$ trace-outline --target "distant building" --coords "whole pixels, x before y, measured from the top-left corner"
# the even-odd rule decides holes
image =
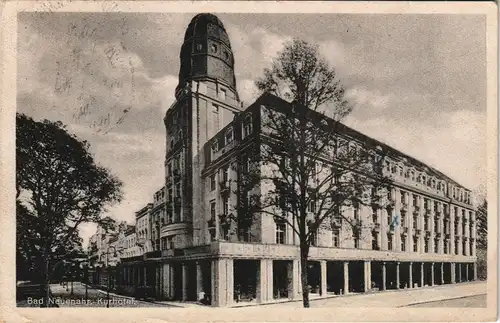
[[[248,147],[258,144],[261,133],[261,116],[268,109],[288,109],[290,104],[270,94],[264,94],[244,110],[238,98],[234,73],[234,59],[228,35],[221,21],[213,14],[199,14],[193,18],[187,29],[181,51],[181,64],[175,102],[166,113],[165,120],[167,147],[165,163],[165,187],[155,193],[153,201],[136,213],[135,239],[127,230],[124,255],[117,269],[117,283],[130,293],[135,293],[141,288],[151,296],[160,299],[199,301],[203,299],[214,306],[230,306],[235,300],[265,303],[284,298],[298,300],[301,296],[298,240],[292,229],[268,216],[258,218],[247,233],[233,224],[229,225],[222,220],[233,211],[239,200],[233,190],[238,181],[238,173],[228,165],[246,154]],[[399,151],[345,126],[338,140],[346,140],[358,147],[374,142],[389,153],[384,172],[395,180],[395,186],[387,197],[390,207],[362,207],[343,210],[344,215],[354,220],[367,219],[369,226],[362,229],[362,236],[354,234],[341,220],[335,229],[320,229],[310,250],[309,283],[312,293],[324,296],[335,293],[365,292],[374,288],[382,290],[459,282],[476,279],[476,221],[470,191],[437,170]]]

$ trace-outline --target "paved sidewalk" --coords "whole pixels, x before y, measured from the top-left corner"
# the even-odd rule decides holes
[[[468,283],[463,283],[411,289],[399,290],[392,290],[368,294],[360,294],[341,296],[334,296],[330,298],[319,299],[311,301],[311,307],[375,307],[388,308],[403,307],[424,302],[439,301],[449,299],[486,294],[486,282],[470,282]],[[264,304],[261,306],[272,307],[302,307],[301,301],[294,301],[292,302],[269,304]]]

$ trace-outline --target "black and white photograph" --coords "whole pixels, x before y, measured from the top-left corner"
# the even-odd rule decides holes
[[[215,4],[177,3],[175,9],[147,10],[135,4],[102,1],[93,9],[70,10],[70,2],[37,2],[38,10],[18,10],[14,16],[15,89],[13,110],[1,114],[12,122],[12,177],[4,187],[11,190],[12,212],[12,249],[16,308],[148,308],[191,311],[213,308],[249,311],[350,308],[431,311],[438,307],[444,316],[457,310],[490,313],[485,319],[496,320],[497,295],[497,176],[496,105],[496,65],[491,65],[491,23],[497,29],[496,6],[482,4],[484,10],[456,13],[397,11],[326,10],[284,9],[289,3],[274,3],[279,9],[257,11],[230,1]],[[495,223],[488,237],[488,212]]]

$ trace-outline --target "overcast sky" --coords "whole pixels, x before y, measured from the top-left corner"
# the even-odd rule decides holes
[[[347,97],[356,107],[345,123],[361,132],[380,140],[437,168],[473,191],[485,183],[486,163],[486,78],[485,17],[469,15],[410,15],[326,14],[322,15],[218,14],[228,31],[235,57],[237,85],[241,98],[249,105],[256,96],[253,83],[288,38],[298,37],[317,43],[328,60],[334,66],[347,90]],[[179,68],[179,54],[185,30],[194,14],[54,13],[21,13],[18,22],[18,110],[37,119],[61,120],[82,139],[88,140],[97,161],[108,168],[124,182],[124,201],[109,212],[119,220],[134,221],[134,212],[150,201],[153,193],[163,185],[164,172],[165,136],[163,116],[172,102]],[[85,226],[81,232],[85,239],[93,232],[94,226]],[[110,125],[101,121],[110,118]],[[113,127],[121,117],[123,122]]]

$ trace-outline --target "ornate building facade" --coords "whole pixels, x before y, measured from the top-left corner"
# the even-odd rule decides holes
[[[281,299],[299,299],[301,295],[298,237],[290,228],[268,216],[257,217],[249,232],[243,232],[234,224],[227,224],[223,219],[237,208],[238,200],[235,191],[238,184],[238,172],[228,165],[250,153],[250,148],[258,144],[262,131],[261,118],[266,109],[287,108],[290,103],[265,93],[244,110],[238,96],[234,71],[234,59],[228,35],[222,22],[213,14],[199,14],[194,17],[188,27],[181,47],[179,81],[175,94],[176,100],[167,111],[164,120],[166,131],[165,186],[156,193],[152,202],[138,212],[135,233],[140,255],[130,253],[135,246],[128,243],[117,269],[117,284],[132,293],[140,286],[149,288],[149,295],[158,299],[186,301],[203,301],[214,306],[230,306],[236,302],[271,302]],[[308,273],[311,292],[319,297],[335,294],[418,287],[459,282],[476,279],[476,221],[470,191],[437,170],[401,152],[346,127],[339,137],[361,147],[369,142],[382,146],[388,152],[383,173],[392,178],[394,186],[387,197],[390,207],[373,208],[369,207],[346,208],[343,213],[354,219],[363,219],[367,224],[361,237],[356,237],[342,224],[336,229],[320,230],[310,250]]]

